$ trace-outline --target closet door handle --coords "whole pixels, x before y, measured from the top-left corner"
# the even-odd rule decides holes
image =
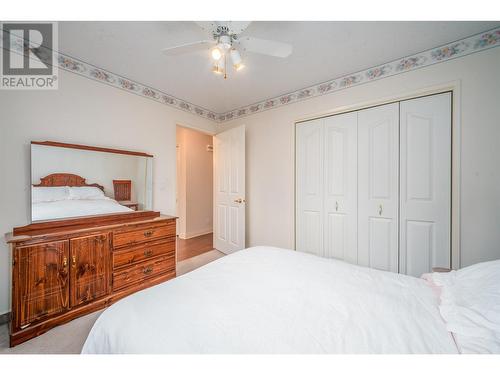
[[[338,202],[339,201],[336,201],[335,206],[335,210],[338,211],[338,205],[339,207]]]
[[[381,216],[383,211],[383,208],[381,203],[379,206],[379,216]]]

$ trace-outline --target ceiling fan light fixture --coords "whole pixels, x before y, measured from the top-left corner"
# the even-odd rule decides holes
[[[242,63],[242,59],[240,54],[239,51],[233,48],[230,52],[230,56],[233,63],[233,67],[238,71],[244,68],[244,64]]]
[[[222,57],[222,53],[220,49],[216,47],[211,51],[211,55],[213,59],[213,60],[218,61]]]
[[[227,50],[231,48],[231,37],[228,35],[221,35],[219,38],[219,42],[217,46],[218,47],[224,50]]]
[[[227,77],[229,63],[236,72],[246,67],[238,50],[245,51],[245,58],[247,53],[257,53],[269,56],[284,58],[288,57],[292,53],[293,45],[273,40],[263,39],[245,35],[241,36],[251,22],[247,21],[197,21],[196,24],[205,31],[207,39],[200,40],[189,43],[163,49],[164,54],[175,56],[203,50],[205,52],[210,51],[210,64],[214,73],[223,75],[225,80]],[[232,61],[225,61],[230,58]]]

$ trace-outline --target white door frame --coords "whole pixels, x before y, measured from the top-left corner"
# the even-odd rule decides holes
[[[452,93],[452,172],[451,237],[451,248],[452,268],[457,269],[461,267],[460,251],[461,235],[460,204],[461,160],[461,85],[460,81],[453,81],[442,84],[411,91],[404,93],[375,100],[362,102],[347,106],[343,106],[304,117],[296,119],[291,125],[292,139],[291,145],[292,165],[292,179],[293,193],[291,197],[291,207],[293,207],[294,217],[291,224],[291,235],[290,242],[293,248],[296,248],[295,240],[296,236],[296,220],[295,216],[296,208],[296,124],[302,122],[315,119],[344,113],[351,112],[400,101],[448,92]]]

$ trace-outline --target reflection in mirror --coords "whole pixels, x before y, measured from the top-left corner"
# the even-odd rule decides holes
[[[36,144],[31,143],[31,202],[32,222],[39,221],[124,212],[131,212],[135,210],[152,210],[152,157],[84,149],[70,148]]]

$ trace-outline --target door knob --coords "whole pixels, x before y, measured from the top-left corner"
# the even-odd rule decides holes
[[[383,208],[381,203],[379,206],[379,216],[381,216],[383,211]]]
[[[246,202],[245,199],[239,198],[237,199],[236,200],[235,198],[234,203],[238,203],[240,204]]]

